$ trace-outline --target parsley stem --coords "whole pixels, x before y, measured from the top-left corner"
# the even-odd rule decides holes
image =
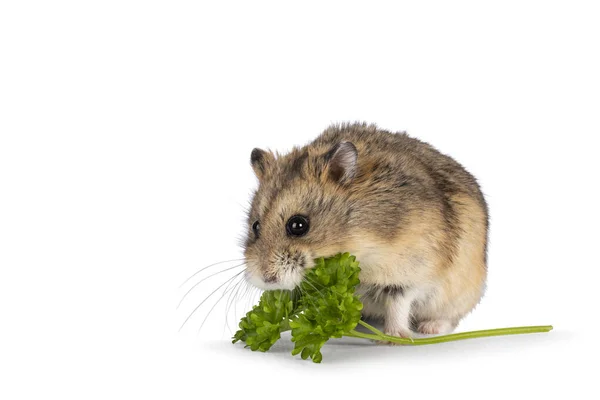
[[[356,331],[357,330],[352,330],[346,334],[344,334],[344,336],[349,337],[361,338],[365,339],[378,340],[384,340],[385,335],[378,335],[365,333]]]
[[[475,338],[495,336],[536,333],[548,332],[554,328],[551,326],[533,326],[506,328],[483,330],[443,335],[426,338],[418,338],[412,339],[386,335],[369,325],[365,323],[361,324],[374,332],[380,332],[373,334],[368,334],[352,330],[345,336],[385,341],[388,341],[393,343],[409,345],[423,345],[447,342]]]
[[[362,319],[358,321],[359,324],[373,332],[378,335],[382,335],[385,336],[385,334],[381,331],[378,329],[367,323],[363,320]]]

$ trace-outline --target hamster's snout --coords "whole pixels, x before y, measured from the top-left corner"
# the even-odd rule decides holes
[[[247,268],[245,274],[247,281],[259,288],[265,290],[285,289],[292,290],[301,282],[306,268],[311,267],[309,259],[306,255],[299,251],[292,251],[287,250],[274,253],[269,257],[262,260],[258,257],[250,255],[246,255],[246,262]]]

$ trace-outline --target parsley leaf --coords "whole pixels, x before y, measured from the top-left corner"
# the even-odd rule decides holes
[[[281,332],[289,329],[289,318],[294,308],[294,303],[292,299],[292,292],[284,290],[264,291],[258,304],[242,318],[239,324],[240,330],[235,333],[232,342],[243,341],[251,350],[264,352],[270,349],[271,347],[280,337]]]
[[[354,257],[346,253],[327,259],[317,259],[315,267],[307,272],[300,286],[301,297],[299,303],[299,312],[291,317],[292,339],[295,345],[292,355],[300,354],[303,359],[311,358],[316,363],[322,361],[321,347],[331,338],[340,338],[355,328],[361,317],[362,304],[354,291],[359,282],[358,275],[360,269]]]

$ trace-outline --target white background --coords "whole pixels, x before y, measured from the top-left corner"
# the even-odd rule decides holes
[[[558,395],[568,398],[590,398],[597,389],[597,371],[598,347],[598,148],[600,97],[599,18],[597,2],[564,1],[438,2],[263,2],[131,1],[65,2],[3,1],[0,6],[0,393],[2,399],[49,398],[72,399],[351,398],[521,398],[525,395]],[[242,256],[237,241],[245,229],[244,210],[256,182],[249,165],[250,150],[256,146],[282,151],[309,142],[333,121],[371,121],[388,130],[405,130],[456,158],[478,177],[489,202],[491,213],[488,292],[479,307],[458,326],[458,331],[522,325],[554,324],[551,334],[482,339],[427,347],[386,347],[347,341],[327,343],[321,366],[291,356],[287,335],[270,354],[254,353],[229,343],[230,332],[225,325],[225,299],[212,313],[198,336],[198,329],[217,296],[213,296],[178,334],[179,326],[200,301],[226,279],[227,272],[204,281],[176,311],[177,303],[192,284],[229,263],[207,270],[179,289],[181,282],[205,265]],[[243,297],[229,319],[231,330],[251,300]]]

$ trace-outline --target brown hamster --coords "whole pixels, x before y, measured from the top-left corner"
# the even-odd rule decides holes
[[[486,264],[488,225],[487,205],[475,178],[458,163],[427,144],[402,133],[391,133],[372,125],[358,124],[332,125],[310,144],[282,155],[256,149],[251,152],[251,164],[260,182],[249,209],[247,238],[245,243],[246,277],[250,283],[263,289],[293,288],[302,280],[304,271],[313,266],[313,259],[348,252],[355,255],[361,266],[359,290],[366,317],[383,318],[385,333],[406,337],[417,331],[424,334],[439,334],[451,332],[462,318],[478,304],[484,292],[487,270]]]

